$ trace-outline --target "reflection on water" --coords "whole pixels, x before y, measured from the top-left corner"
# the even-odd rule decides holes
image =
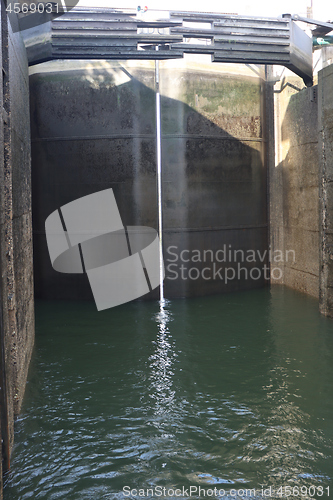
[[[185,300],[129,304],[97,314],[92,304],[40,302],[37,306],[37,337],[24,406],[16,427],[16,442],[12,462],[12,470],[5,487],[5,500],[22,500],[33,498],[74,500],[124,498],[123,488],[216,488],[226,493],[215,498],[234,498],[229,489],[256,489],[255,498],[263,498],[261,488],[304,487],[302,498],[328,498],[326,489],[321,496],[319,487],[331,487],[333,468],[333,322],[319,315],[316,301],[281,287],[266,289],[236,294]],[[282,489],[282,495],[271,495],[279,498],[288,497]],[[199,498],[199,494],[193,493],[191,498]]]
[[[173,365],[177,356],[176,351],[175,344],[168,328],[168,322],[172,319],[171,312],[168,311],[168,302],[164,299],[160,301],[160,309],[156,316],[156,321],[158,329],[157,339],[153,341],[155,351],[149,358],[149,367],[151,384],[149,388],[149,396],[153,401],[154,412],[153,417],[153,425],[160,429],[164,427],[167,421],[175,419],[175,391],[173,388]]]

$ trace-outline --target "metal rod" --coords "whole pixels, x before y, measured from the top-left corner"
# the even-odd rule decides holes
[[[64,1],[65,0],[60,0],[62,7],[65,13],[66,11],[67,13],[68,8],[67,10],[67,6]]]
[[[159,65],[159,61],[155,59],[155,78],[156,100],[156,147],[157,169],[157,185],[158,207],[159,244],[159,257],[160,279],[160,300],[164,302],[164,288],[163,284],[164,274],[163,251],[163,225],[162,202],[163,204],[162,195],[162,168],[161,145],[161,107],[160,90],[159,86],[160,82]],[[158,50],[158,46],[156,46],[156,50]]]

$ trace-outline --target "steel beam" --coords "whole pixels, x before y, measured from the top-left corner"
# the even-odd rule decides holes
[[[312,85],[312,40],[295,23],[291,17],[281,18],[254,17],[212,13],[170,12],[170,18],[150,21],[138,18],[136,12],[102,8],[75,8],[61,16],[50,13],[44,23],[34,26],[32,16],[22,16],[20,20],[22,33],[27,49],[30,65],[53,59],[165,59],[180,58],[187,53],[210,54],[213,62],[222,62],[284,65],[303,78],[307,85]]]

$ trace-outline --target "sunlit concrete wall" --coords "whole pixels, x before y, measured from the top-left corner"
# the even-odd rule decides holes
[[[221,263],[215,259],[216,252],[226,247],[245,252],[249,249],[263,254],[267,248],[267,206],[266,169],[264,157],[263,81],[258,69],[237,65],[212,64],[198,56],[179,61],[160,62],[162,122],[163,240],[166,269],[165,292],[167,297],[201,295],[263,286],[266,282],[264,276],[246,277],[246,272],[259,263],[244,261],[242,274],[225,283],[224,271],[229,259]],[[81,275],[62,275],[52,269],[46,245],[45,220],[53,211],[76,198],[108,188],[113,188],[124,225],[143,225],[157,228],[155,87],[154,62],[68,62],[39,65],[32,69],[30,79],[31,103],[33,196],[36,295],[45,298],[92,298],[86,277]],[[180,252],[184,250],[212,251],[214,260],[186,262],[185,279],[180,274]],[[170,271],[169,266],[176,257],[170,255],[169,248],[179,258]],[[189,279],[188,270],[193,267],[197,269]],[[217,270],[222,269],[221,273],[214,276],[214,262]],[[204,277],[200,274],[205,267],[209,268]],[[229,266],[236,269],[237,263],[232,261]]]
[[[266,183],[264,97],[265,89],[262,70],[241,65],[212,64],[207,56],[197,56],[180,61],[165,61],[161,65],[163,198],[164,230],[164,255],[166,267],[165,291],[167,296],[192,296],[254,288],[265,284],[264,270],[265,258],[260,262],[259,254],[264,255],[267,248],[267,192]],[[255,261],[248,263],[249,251],[255,252]],[[260,269],[260,277],[258,270],[249,275],[251,268]]]
[[[333,188],[333,80],[333,64],[319,72],[318,77],[319,134],[319,156],[318,160],[320,171],[320,269],[320,294],[319,299],[321,312],[326,315],[333,317]]]
[[[272,262],[272,283],[280,283],[318,298],[319,294],[319,191],[320,182],[318,138],[318,112],[317,87],[305,88],[302,80],[290,74],[279,81],[274,87],[274,123],[270,125],[275,136],[271,143],[273,147],[270,158],[270,239]]]

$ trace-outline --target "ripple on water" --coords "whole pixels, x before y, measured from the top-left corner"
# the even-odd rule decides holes
[[[87,500],[124,498],[122,489],[126,484],[133,488],[162,486],[172,488],[192,486],[230,488],[258,488],[262,485],[329,486],[333,475],[333,323],[319,316],[316,302],[296,293],[282,289],[277,292],[262,290],[236,295],[167,302],[165,311],[161,311],[156,303],[136,303],[125,305],[100,315],[82,303],[63,308],[62,304],[42,302],[37,305],[37,329],[36,344],[22,413],[17,422],[11,473],[6,480],[5,500],[46,499]],[[224,500],[234,498],[226,493]]]

